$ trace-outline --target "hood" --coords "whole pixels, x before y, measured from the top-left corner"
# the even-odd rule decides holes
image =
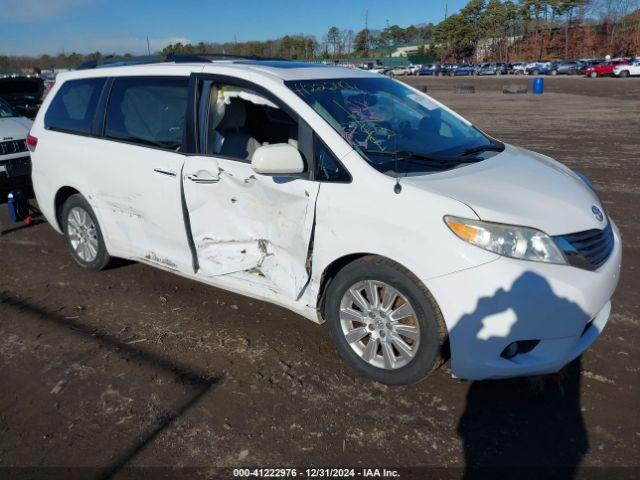
[[[10,117],[6,118],[0,118],[0,141],[21,140],[26,138],[32,126],[32,122],[24,117]]]
[[[570,169],[546,156],[508,145],[504,151],[484,161],[438,174],[409,177],[401,181],[407,185],[411,185],[458,200],[473,209],[481,220],[531,227],[539,229],[550,235],[567,234],[592,229],[603,229],[607,220],[598,221],[592,211],[594,205],[604,211],[596,194]]]

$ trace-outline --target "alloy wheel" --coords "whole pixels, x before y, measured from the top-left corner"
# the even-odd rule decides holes
[[[340,323],[347,342],[357,355],[372,366],[389,370],[398,369],[408,364],[417,353],[420,343],[420,328],[414,308],[404,294],[388,284],[375,280],[365,280],[352,285],[343,295],[340,306]]]
[[[89,263],[95,260],[98,254],[99,245],[96,227],[91,217],[87,211],[79,207],[73,207],[69,212],[67,218],[67,229],[69,241],[72,248],[82,261]]]

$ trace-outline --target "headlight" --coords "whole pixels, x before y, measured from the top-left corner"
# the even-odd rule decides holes
[[[489,251],[508,257],[519,259],[559,264],[566,264],[565,258],[553,240],[543,232],[532,228],[485,222],[448,216],[443,219],[449,228],[462,240]]]

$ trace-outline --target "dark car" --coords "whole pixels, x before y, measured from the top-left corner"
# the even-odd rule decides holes
[[[42,102],[42,97],[44,90],[44,82],[41,78],[35,77],[8,77],[4,78],[0,78],[0,97],[8,103],[20,116],[24,116],[28,118],[34,118]]]
[[[439,65],[440,69],[439,74],[441,76],[448,76],[451,72],[454,67],[454,65],[452,64],[444,63]]]
[[[499,75],[508,74],[508,68],[506,63],[499,62],[497,63],[488,63],[481,66],[477,72],[478,75]]]
[[[555,62],[552,62],[550,66],[550,75],[558,75],[563,74],[570,75],[577,74],[579,70],[580,66],[579,62],[575,61],[559,61]]]
[[[438,75],[440,71],[440,67],[438,64],[432,65],[434,64],[426,64],[428,65],[424,65],[419,69],[417,74],[421,76],[424,75]]]
[[[450,71],[449,75],[452,76],[467,76],[474,75],[475,71],[474,67],[468,64],[460,64],[462,65],[458,65]]]

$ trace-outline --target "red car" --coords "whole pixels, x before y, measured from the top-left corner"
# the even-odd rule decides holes
[[[587,68],[585,72],[586,76],[593,78],[604,76],[613,76],[613,70],[615,66],[629,63],[623,59],[618,60],[606,61],[594,66]]]

